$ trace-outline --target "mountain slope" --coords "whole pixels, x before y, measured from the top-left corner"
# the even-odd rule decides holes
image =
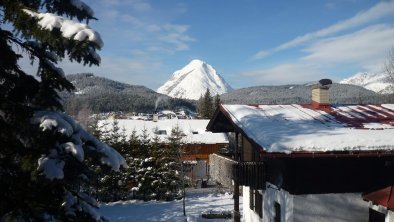
[[[73,93],[62,93],[61,95],[64,100],[65,108],[70,114],[76,114],[82,109],[87,107],[96,113],[103,112],[117,111],[136,112],[153,112],[156,108],[161,109],[170,109],[185,108],[191,110],[195,110],[195,106],[192,102],[179,99],[175,99],[158,93],[144,86],[126,84],[100,77],[95,76],[92,74],[75,74],[71,75],[66,75],[67,79],[73,83],[76,89]]]
[[[294,104],[307,104],[311,102],[311,87],[307,85],[284,85],[280,86],[263,86],[251,87],[240,89],[221,95],[221,102],[227,104]],[[389,96],[376,93],[359,86],[334,83],[330,89],[330,100],[332,104],[359,104],[368,103],[373,104],[382,103],[386,103],[390,100]]]
[[[200,60],[193,60],[187,65],[179,70],[174,72],[170,80],[169,80],[160,87],[158,88],[157,92],[176,98],[182,98],[187,99],[198,100],[201,95],[205,93],[206,89],[210,90],[211,95],[222,94],[230,91],[233,89],[225,81],[216,71],[212,66]]]
[[[369,73],[366,72],[362,73],[358,73],[348,78],[341,81],[340,82],[340,83],[347,84],[357,85],[381,94],[387,94],[394,93],[394,88],[393,88],[388,75],[385,73]]]

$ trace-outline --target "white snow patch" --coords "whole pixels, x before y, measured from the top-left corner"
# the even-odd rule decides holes
[[[32,125],[33,124],[40,124],[40,129],[41,127],[43,131],[53,130],[69,137],[73,134],[74,130],[73,129],[73,125],[71,124],[63,118],[62,118],[61,114],[55,112],[37,111],[39,112],[35,112],[31,120]]]
[[[68,142],[61,145],[65,150],[67,152],[72,154],[75,158],[81,162],[84,160],[84,152],[82,147],[83,146],[79,144],[77,145],[71,142]]]
[[[183,222],[187,221],[190,222],[218,222],[231,221],[231,219],[205,219],[201,217],[202,213],[210,210],[219,211],[232,211],[234,204],[233,195],[228,193],[221,194],[209,189],[191,189],[186,191],[186,217],[183,215],[182,200],[178,200],[169,202],[161,201],[149,201],[147,202],[134,200],[128,201],[121,201],[100,205],[100,213],[111,221],[116,222],[141,221],[160,221]],[[240,197],[240,210],[242,213],[242,205],[243,201]]]
[[[383,107],[391,110],[394,112],[394,104],[382,104]]]
[[[111,169],[118,172],[121,166],[125,168],[127,168],[128,167],[126,162],[124,158],[115,150],[107,145],[108,144],[100,143],[95,145],[97,146],[97,149],[98,151],[104,154],[105,154],[105,156],[101,158],[101,162],[113,168]]]
[[[46,178],[51,179],[49,180],[58,179],[62,179],[64,178],[64,174],[63,170],[65,163],[64,161],[47,157],[42,157],[38,159],[38,166],[37,170],[38,170],[42,171]]]
[[[44,29],[51,31],[55,28],[59,28],[64,38],[72,39],[80,41],[88,40],[95,43],[99,48],[102,48],[104,44],[98,32],[91,29],[88,25],[72,21],[60,16],[50,13],[37,13],[32,11],[28,9],[23,9],[24,12],[32,17],[38,18],[39,20],[38,24]],[[78,2],[77,0],[73,2]]]

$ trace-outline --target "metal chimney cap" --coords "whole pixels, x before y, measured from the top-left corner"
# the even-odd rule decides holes
[[[332,83],[333,83],[331,79],[322,79],[318,81],[311,84],[310,84],[312,87],[312,89],[320,88],[321,89],[329,89],[331,87]]]
[[[327,86],[332,84],[332,80],[330,79],[321,79],[320,81],[319,79],[319,84],[322,86]]]

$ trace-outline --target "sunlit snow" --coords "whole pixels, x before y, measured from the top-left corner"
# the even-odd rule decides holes
[[[187,221],[190,222],[215,222],[232,221],[232,219],[205,219],[201,217],[202,213],[210,210],[217,211],[232,211],[233,209],[234,200],[232,199],[233,195],[228,193],[222,194],[218,193],[214,190],[208,189],[198,189],[196,190],[192,189],[187,191],[186,206],[186,217],[183,216],[182,200],[178,200],[169,202],[159,201],[153,201],[145,202],[136,200],[104,204],[100,206],[100,213],[113,222],[120,222],[137,221],[141,222],[148,221],[160,221],[183,222]],[[242,198],[240,198],[240,210],[242,213]]]
[[[180,70],[174,72],[170,80],[169,80],[158,89],[157,92],[168,95],[172,97],[197,100],[202,95],[209,89],[212,96],[218,94],[222,94],[232,90],[231,86],[228,85],[225,81],[216,71],[212,66],[200,60],[194,59],[187,65]]]
[[[297,105],[262,105],[258,106],[236,105],[223,105],[224,108],[231,117],[233,122],[238,126],[253,140],[263,148],[266,152],[278,152],[289,153],[297,151],[322,152],[331,151],[349,151],[372,150],[394,150],[394,128],[393,123],[367,122],[363,124],[363,128],[352,127],[337,121],[334,117],[329,114],[319,110],[313,110]],[[344,116],[346,116],[350,119],[359,116],[350,106],[334,106],[334,110]],[[385,104],[381,107],[389,108],[393,109],[393,104]],[[394,109],[392,111],[385,109],[385,113],[394,114]],[[376,109],[384,109],[377,106],[370,106]]]
[[[104,44],[98,32],[91,29],[88,25],[72,21],[60,16],[50,13],[37,13],[27,9],[22,10],[27,14],[31,16],[39,19],[38,24],[44,29],[51,31],[55,28],[58,28],[62,34],[63,37],[80,41],[88,40],[95,43],[99,48],[102,48]]]

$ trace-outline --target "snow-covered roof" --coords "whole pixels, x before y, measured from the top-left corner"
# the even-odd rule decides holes
[[[118,119],[114,120],[106,120],[100,121],[99,125],[103,124],[104,122],[108,123],[107,127],[110,127],[114,121],[118,121],[119,127],[125,129],[127,135],[131,135],[131,133],[135,130],[137,135],[142,135],[144,129],[146,129],[149,136],[151,139],[157,135],[161,138],[162,141],[165,141],[170,134],[172,129],[178,126],[182,132],[186,135],[183,139],[183,142],[191,144],[207,144],[228,143],[228,136],[224,133],[214,133],[206,131],[206,127],[209,121],[209,120],[169,119],[164,120],[160,120],[156,122],[152,121],[137,120],[123,119]]]
[[[394,104],[372,105],[336,105],[324,110],[314,109],[309,105],[297,105],[259,105],[255,106],[241,105],[222,105],[221,110],[229,120],[245,133],[247,137],[260,146],[264,151],[269,152],[290,153],[299,152],[356,151],[389,150],[394,150]]]

